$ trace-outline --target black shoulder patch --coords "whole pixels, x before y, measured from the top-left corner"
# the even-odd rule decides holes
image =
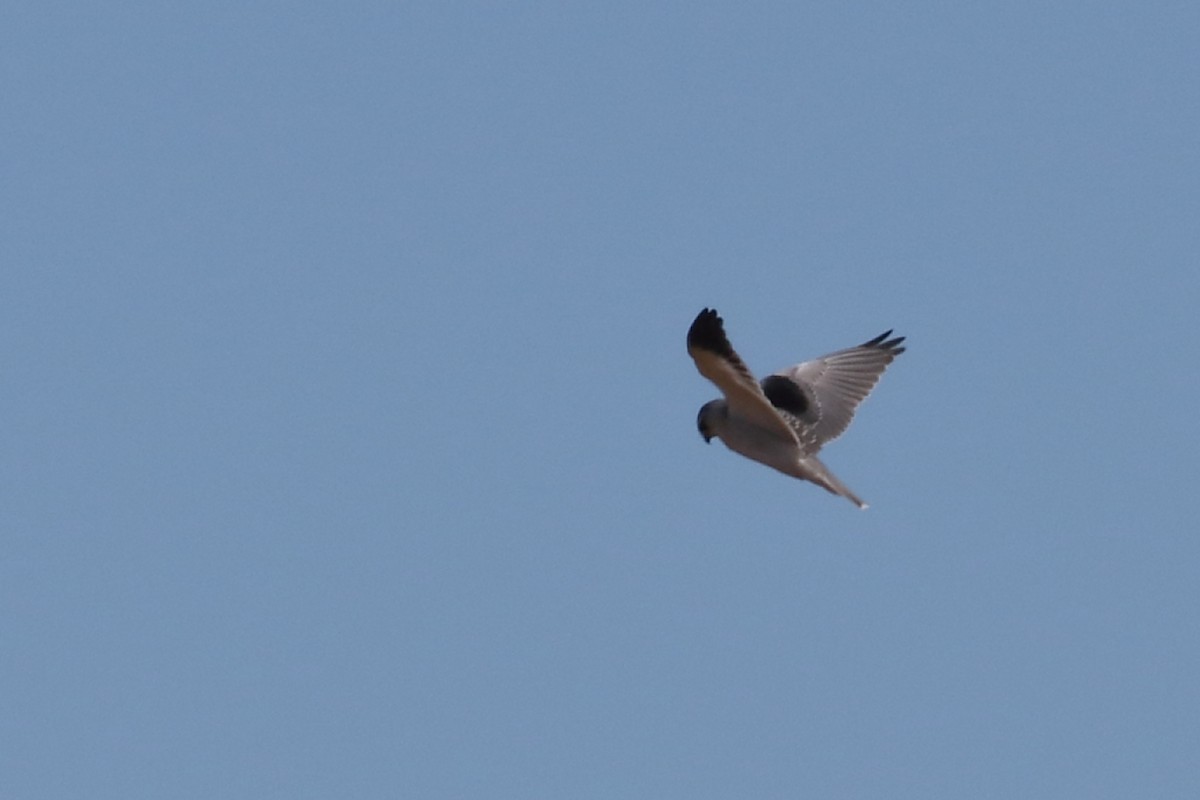
[[[723,321],[715,310],[706,308],[697,315],[688,332],[687,341],[689,348],[696,348],[712,352],[726,358],[733,358],[734,354],[723,328]]]
[[[772,375],[763,379],[760,384],[765,395],[774,407],[798,417],[802,416],[809,408],[809,402],[802,389],[793,381],[785,376],[777,375]]]

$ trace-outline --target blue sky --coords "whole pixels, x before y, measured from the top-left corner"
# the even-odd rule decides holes
[[[1200,567],[1196,321],[1200,242],[1200,10],[1188,3],[1006,4],[594,3],[16,4],[0,12],[3,81],[0,304],[4,389],[0,394],[0,796],[15,798],[729,798],[1185,797],[1200,791]],[[703,306],[716,306],[750,368],[764,373],[896,329],[910,344],[824,461],[873,507],[867,511],[701,442],[694,414],[714,393],[685,355],[685,329]]]

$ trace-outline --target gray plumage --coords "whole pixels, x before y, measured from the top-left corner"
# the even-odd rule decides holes
[[[730,345],[718,312],[706,308],[698,315],[688,331],[687,348],[700,373],[714,383],[725,395],[702,406],[696,422],[706,442],[718,436],[729,449],[788,475],[812,482],[866,509],[866,504],[828,470],[815,455],[824,445],[840,436],[848,427],[859,404],[868,396],[889,364],[905,350],[903,337],[890,338],[891,330],[863,344],[795,365],[757,381]]]

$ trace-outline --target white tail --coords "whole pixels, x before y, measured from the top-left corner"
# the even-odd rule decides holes
[[[810,481],[832,493],[846,498],[855,504],[859,509],[866,509],[868,505],[831,473],[825,465],[814,456],[810,456],[801,460],[802,469],[807,473],[804,477]]]

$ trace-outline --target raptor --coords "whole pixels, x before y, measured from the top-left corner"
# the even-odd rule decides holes
[[[904,337],[892,337],[890,330],[860,345],[807,361],[757,380],[730,344],[722,319],[715,310],[706,308],[697,315],[687,334],[687,348],[700,373],[715,384],[725,396],[702,405],[697,418],[698,429],[707,443],[717,436],[730,450],[796,478],[807,480],[866,509],[867,505],[830,471],[816,456],[824,445],[840,436],[848,427],[856,411],[894,359],[905,351]]]

